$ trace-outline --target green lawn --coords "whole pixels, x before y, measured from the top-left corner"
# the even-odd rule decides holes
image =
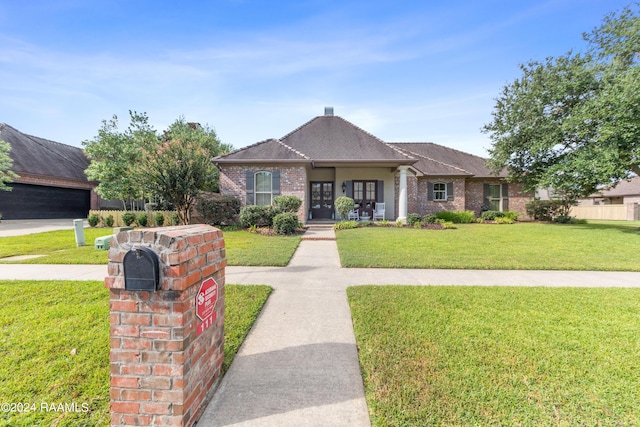
[[[76,247],[75,235],[74,230],[61,230],[20,236],[0,237],[0,258],[22,255],[46,255],[41,257],[23,261],[20,263],[53,264],[104,264],[108,263],[107,250],[95,251],[94,242],[97,237],[113,234],[113,228],[89,228],[84,230],[86,246]]]
[[[455,269],[526,269],[571,270],[609,270],[640,271],[640,262],[636,255],[640,247],[640,222],[617,222],[609,221],[575,225],[534,223],[518,223],[510,225],[482,224],[459,224],[455,230],[429,230],[406,228],[367,227],[336,232],[341,262],[344,267],[434,268]]]
[[[0,237],[0,258],[21,255],[45,255],[40,257],[26,260],[13,262],[33,264],[108,264],[108,251],[94,249],[95,238],[111,234],[113,229],[107,228],[90,228],[85,230],[85,239],[88,246],[76,247],[74,230],[62,230],[15,237]],[[226,231],[224,235],[228,265],[239,266],[286,266],[301,240],[301,236],[266,236],[245,231]]]
[[[224,232],[228,265],[235,266],[286,266],[300,243],[301,237],[297,235],[293,236],[266,236],[241,230],[237,231]]]
[[[355,287],[348,290],[368,406],[373,426],[476,425],[534,426],[553,425],[567,426],[580,425],[640,425],[640,419],[640,321],[640,289],[499,288],[475,287],[390,287]]]
[[[46,281],[38,282],[0,281],[0,295],[4,303],[0,308],[0,403],[22,403],[35,404],[34,411],[23,413],[0,411],[0,426],[90,426],[109,425],[109,295],[102,282],[74,282]],[[223,369],[227,370],[238,349],[259,313],[271,290],[264,286],[241,286],[225,285],[225,357]],[[68,403],[87,404],[88,413],[41,411],[41,403],[58,405]]]

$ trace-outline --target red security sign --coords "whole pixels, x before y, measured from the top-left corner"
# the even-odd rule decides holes
[[[203,281],[196,296],[196,315],[201,321],[197,327],[196,335],[198,336],[204,332],[208,327],[215,323],[217,316],[215,312],[215,308],[218,296],[218,283],[211,277]]]

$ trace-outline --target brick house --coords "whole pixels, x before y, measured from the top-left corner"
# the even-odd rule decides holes
[[[25,134],[6,124],[0,122],[0,139],[8,143],[11,147],[10,155],[13,160],[12,170],[20,176],[10,184],[12,191],[0,191],[0,211],[5,219],[86,218],[89,209],[97,209],[99,202],[98,196],[93,190],[96,184],[89,181],[84,173],[89,164],[89,160],[84,154],[82,149],[41,138]]]
[[[243,205],[270,204],[277,195],[296,195],[304,201],[298,215],[301,221],[335,218],[334,199],[344,195],[354,199],[360,215],[370,216],[377,203],[385,202],[385,220],[404,220],[409,213],[427,214],[445,210],[472,210],[478,215],[484,210],[514,210],[525,216],[525,205],[534,195],[523,192],[521,185],[507,182],[505,174],[493,175],[485,166],[485,159],[477,156],[432,143],[407,143],[385,142],[333,113],[333,108],[326,108],[323,116],[316,117],[280,139],[269,139],[214,158],[220,173],[220,192],[240,199]]]

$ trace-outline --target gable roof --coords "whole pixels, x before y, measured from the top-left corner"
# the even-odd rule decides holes
[[[409,165],[415,163],[417,159],[387,144],[383,141],[340,117],[324,115],[313,119],[281,138],[268,140],[219,156],[213,159],[218,163],[292,162],[298,162],[318,164],[332,163],[348,163],[401,164]]]
[[[420,160],[412,166],[425,175],[430,176],[470,176],[481,178],[496,177],[486,166],[486,160],[485,158],[433,143],[401,143],[397,142],[388,144],[406,152]],[[503,171],[498,177],[506,177],[506,171]]]
[[[89,182],[83,171],[89,166],[89,160],[84,154],[82,149],[45,139],[25,134],[6,124],[0,122],[0,139],[10,144],[11,148],[10,155],[14,162],[12,170],[19,175],[25,174],[51,178],[65,179],[73,181]]]

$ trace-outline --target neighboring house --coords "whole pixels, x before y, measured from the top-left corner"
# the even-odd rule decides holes
[[[96,183],[89,182],[84,172],[90,163],[82,149],[37,137],[25,134],[6,124],[0,123],[0,138],[11,145],[10,155],[14,162],[12,169],[19,177],[10,184],[12,191],[0,191],[0,211],[5,219],[85,218],[90,208],[97,206],[98,200],[97,195],[92,190]]]
[[[636,203],[640,203],[640,177],[636,176],[628,180],[621,181],[614,186],[606,188],[599,192],[579,201],[579,205],[583,206],[594,205],[623,204]]]
[[[385,202],[385,220],[405,220],[409,213],[427,214],[445,210],[472,210],[478,215],[484,210],[514,210],[525,216],[525,203],[531,200],[533,195],[525,194],[520,184],[506,183],[505,175],[495,176],[485,166],[485,159],[477,156],[432,143],[390,143],[383,141],[340,117],[334,116],[332,108],[326,108],[324,116],[316,117],[282,138],[266,140],[213,159],[220,171],[220,190],[222,194],[232,195],[240,199],[243,205],[270,205],[276,196],[282,194],[299,196],[304,202],[299,213],[300,220],[335,219],[334,199],[342,195],[354,198],[360,214],[371,214],[376,203]]]

